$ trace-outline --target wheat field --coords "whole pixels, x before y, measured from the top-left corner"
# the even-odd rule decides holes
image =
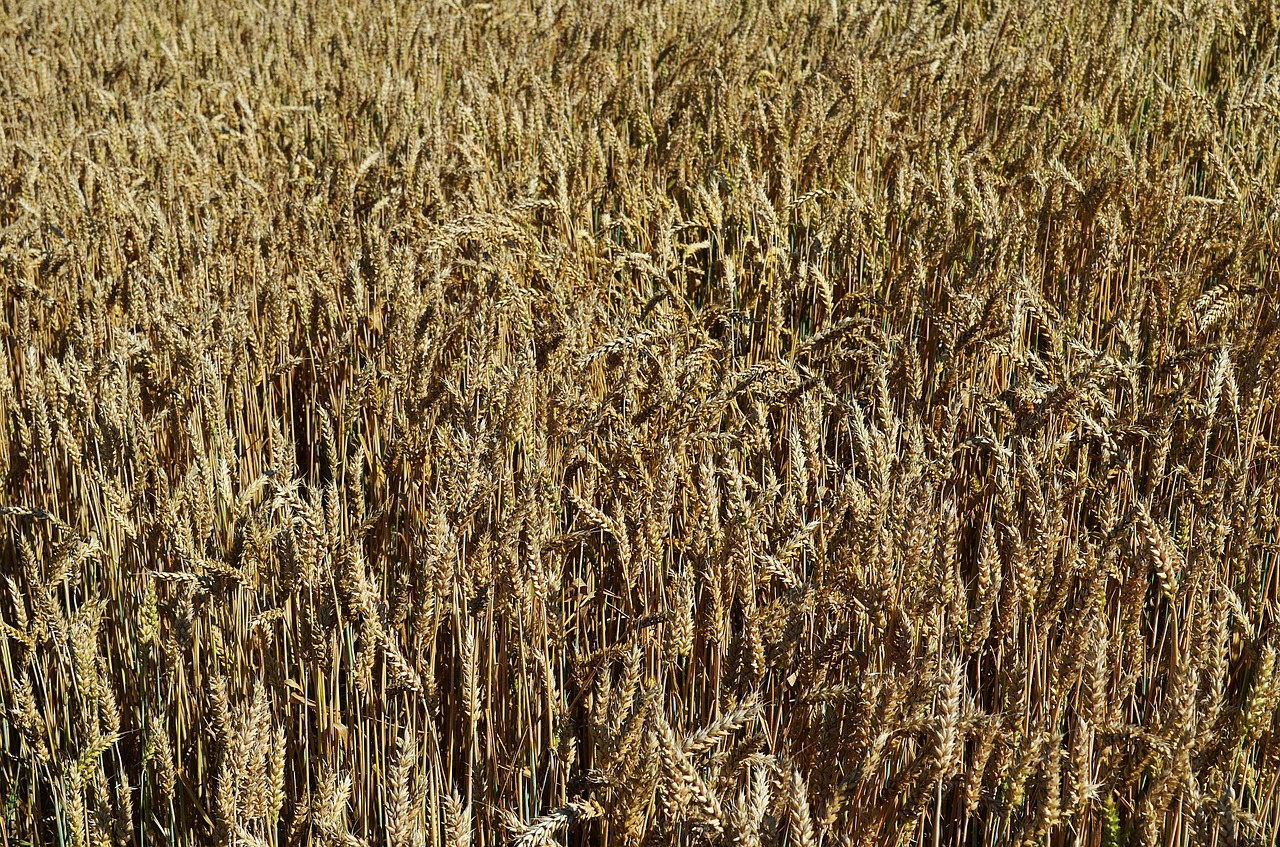
[[[425,0],[419,3],[252,0],[4,0],[0,20],[0,839],[7,845],[215,845],[445,847],[572,845],[1266,845],[1280,835],[1280,434],[1280,6],[1273,1]]]

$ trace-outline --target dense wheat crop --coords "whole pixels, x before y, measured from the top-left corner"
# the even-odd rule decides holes
[[[1280,8],[1273,2],[678,0],[374,2],[5,2],[0,21],[0,835],[4,845],[499,845],[1266,844],[1280,828],[1280,433]]]

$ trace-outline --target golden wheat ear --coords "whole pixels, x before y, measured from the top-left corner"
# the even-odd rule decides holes
[[[1280,17],[1275,2],[712,0],[159,1],[51,0],[5,5],[0,40],[0,837],[22,845],[679,845],[1265,845],[1280,839],[1280,643],[1280,514],[1278,244]]]

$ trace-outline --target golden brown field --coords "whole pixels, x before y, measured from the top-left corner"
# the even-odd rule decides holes
[[[0,842],[4,845],[742,845],[1268,845],[1280,832],[1280,433],[1280,5],[1267,2],[594,0],[370,2],[4,2],[0,15]]]

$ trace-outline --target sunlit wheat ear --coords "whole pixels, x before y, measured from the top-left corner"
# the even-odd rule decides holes
[[[798,770],[793,769],[788,782],[786,798],[787,802],[788,830],[789,842],[800,847],[816,847],[818,842],[810,812],[807,786],[803,777]]]
[[[418,752],[416,743],[411,734],[405,733],[398,738],[387,785],[387,833],[388,843],[397,847],[413,847],[422,832],[421,807],[413,785],[418,763]]]
[[[604,814],[601,808],[594,800],[575,799],[564,806],[539,817],[527,824],[522,823],[511,814],[507,812],[507,829],[513,844],[519,847],[549,847],[555,843],[555,837],[567,827],[576,822],[587,822]]]
[[[442,804],[445,812],[444,828],[445,834],[445,843],[450,847],[471,847],[473,836],[473,826],[471,810],[464,805],[460,797],[455,792],[443,798]]]
[[[1280,511],[1275,233],[1277,18],[1267,3],[1218,3],[1193,21],[1178,3],[576,2],[218,4],[30,3],[0,25],[0,702],[0,833],[16,844],[328,845],[695,844],[1273,844],[1279,827],[1275,558]]]
[[[694,767],[687,754],[679,743],[668,721],[661,713],[655,712],[656,733],[663,762],[665,781],[661,790],[665,801],[675,820],[701,825],[717,833],[723,831],[723,814],[719,799]]]
[[[1161,592],[1172,602],[1176,598],[1178,586],[1179,573],[1182,567],[1181,556],[1166,535],[1155,522],[1145,505],[1140,502],[1135,507],[1138,528],[1159,580]]]
[[[727,711],[722,717],[703,728],[686,736],[681,743],[681,749],[687,755],[695,755],[711,749],[743,727],[754,721],[760,714],[761,706],[757,698],[753,698]]]
[[[88,838],[89,834],[84,801],[83,780],[78,770],[73,766],[69,766],[62,781],[63,799],[66,820],[71,844],[80,847],[89,843]]]
[[[352,781],[349,775],[339,775],[335,772],[327,771],[321,774],[318,796],[313,798],[310,819],[322,843],[336,847],[358,847],[364,843],[350,832],[348,821],[348,806],[352,791]]]

